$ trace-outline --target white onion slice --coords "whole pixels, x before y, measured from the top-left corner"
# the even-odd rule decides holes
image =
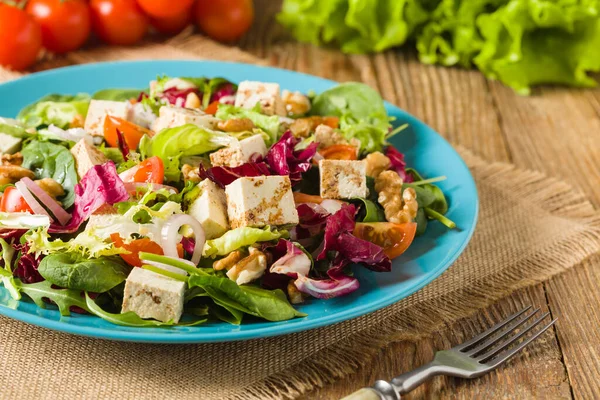
[[[187,214],[178,214],[171,216],[163,226],[161,233],[162,237],[162,247],[166,256],[178,258],[177,248],[179,231],[182,226],[187,225],[191,228],[195,236],[195,244],[191,262],[196,266],[200,261],[206,238],[205,233],[199,221]]]
[[[54,222],[54,220],[50,214],[44,209],[27,188],[23,182],[19,181],[15,185],[25,200],[28,205],[32,210],[35,214],[47,216],[50,220],[50,222]]]
[[[67,224],[71,218],[71,215],[62,208],[59,203],[55,200],[47,193],[34,182],[29,178],[26,177],[21,180],[33,195],[35,195],[51,212],[54,216],[59,222],[63,226]]]

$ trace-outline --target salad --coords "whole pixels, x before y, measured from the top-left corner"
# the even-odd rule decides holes
[[[281,91],[277,83],[244,81],[237,84],[222,78],[159,77],[145,89],[108,89],[92,94],[51,94],[22,109],[16,118],[0,118],[0,281],[15,300],[30,299],[40,307],[57,306],[61,314],[88,313],[119,325],[139,327],[199,324],[213,318],[235,324],[249,318],[279,321],[306,316],[294,307],[302,302],[348,295],[361,285],[352,268],[367,268],[375,273],[390,272],[393,259],[401,255],[434,219],[452,229],[455,224],[444,215],[448,209],[446,198],[436,183],[446,177],[424,177],[406,165],[403,155],[387,141],[406,127],[393,128],[379,93],[362,83],[344,83],[318,94]]]

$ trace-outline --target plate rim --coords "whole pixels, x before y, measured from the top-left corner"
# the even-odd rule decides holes
[[[180,344],[189,343],[205,343],[239,341],[285,335],[325,327],[373,313],[407,298],[435,280],[452,266],[471,241],[479,219],[480,201],[477,185],[467,164],[453,146],[433,128],[412,114],[385,100],[386,107],[398,109],[407,115],[411,120],[409,124],[415,122],[430,130],[436,135],[438,139],[444,142],[468,172],[469,183],[472,187],[474,200],[473,222],[466,232],[465,241],[434,270],[417,278],[409,289],[403,291],[403,295],[399,297],[392,296],[329,315],[327,319],[307,320],[301,325],[291,325],[266,326],[246,331],[232,331],[216,333],[188,332],[173,332],[166,335],[162,334],[156,335],[140,334],[140,330],[132,331],[111,330],[102,328],[73,324],[58,320],[53,320],[34,314],[0,305],[0,314],[18,321],[61,332],[100,339],[146,343]],[[224,64],[268,70],[276,70],[318,80],[328,84],[339,84],[339,82],[302,72],[276,67],[229,61],[184,59],[180,60],[158,59],[156,60],[112,61],[73,65],[29,74],[7,82],[0,83],[0,89],[30,81],[67,73],[72,70],[92,70],[99,67],[138,64]]]

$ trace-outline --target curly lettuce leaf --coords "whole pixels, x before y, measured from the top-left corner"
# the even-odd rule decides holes
[[[64,129],[69,127],[70,123],[77,117],[86,117],[91,97],[87,94],[82,93],[75,95],[68,95],[50,94],[31,104],[22,109],[16,118],[28,127],[39,128],[37,127],[54,125]]]
[[[126,253],[124,249],[117,247],[111,242],[97,236],[93,229],[84,230],[74,238],[67,241],[60,239],[51,240],[51,237],[46,229],[42,229],[38,228],[30,231],[25,234],[23,239],[27,242],[32,253],[46,255],[59,252],[73,253],[90,258],[95,258]]]
[[[220,237],[212,240],[207,240],[204,249],[204,256],[212,257],[219,256],[223,256],[243,247],[251,245],[258,242],[264,242],[278,239],[288,234],[286,231],[273,230],[268,226],[263,228],[243,227],[230,230]]]

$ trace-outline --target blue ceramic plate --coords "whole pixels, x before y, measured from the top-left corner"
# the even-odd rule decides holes
[[[239,327],[218,321],[192,327],[160,328],[133,328],[116,326],[96,317],[84,315],[61,316],[55,308],[40,309],[33,302],[12,300],[4,288],[0,286],[0,314],[35,325],[70,333],[108,339],[142,342],[187,343],[230,341],[281,335],[321,327],[370,313],[403,299],[433,281],[454,262],[464,249],[471,237],[475,227],[478,213],[478,198],[475,183],[463,160],[443,138],[421,121],[391,104],[386,104],[389,114],[396,118],[395,125],[408,123],[411,127],[393,138],[392,143],[406,155],[406,162],[427,177],[447,175],[449,179],[439,184],[449,199],[450,208],[448,217],[455,221],[459,229],[450,231],[438,222],[430,223],[425,235],[418,237],[408,251],[393,262],[393,271],[389,273],[375,273],[362,268],[355,268],[354,272],[360,281],[360,289],[348,296],[324,301],[313,299],[298,307],[308,317],[279,322],[247,321]],[[189,61],[144,61],[94,64],[64,68],[31,75],[21,79],[0,85],[0,116],[14,117],[22,107],[49,93],[64,93],[93,92],[107,88],[143,88],[160,73],[175,76],[222,76],[236,82],[247,80],[278,82],[283,89],[320,92],[334,86],[335,82],[286,70],[233,63]]]

